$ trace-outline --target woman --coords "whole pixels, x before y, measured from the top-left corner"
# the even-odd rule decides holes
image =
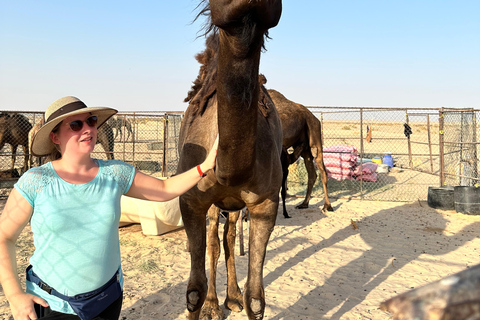
[[[119,160],[106,161],[90,158],[96,142],[98,128],[118,111],[105,107],[88,107],[76,97],[64,97],[54,102],[45,112],[45,123],[33,138],[32,153],[38,156],[49,155],[49,162],[26,172],[15,185],[9,196],[0,219],[0,281],[11,308],[15,320],[38,319],[118,319],[121,310],[123,279],[121,267],[118,227],[120,216],[120,199],[122,194],[140,199],[156,201],[167,201],[180,195],[198,183],[215,164],[217,140],[203,163],[184,173],[165,180],[157,179],[136,171],[134,167]],[[27,270],[27,291],[23,292],[16,270],[15,242],[28,221],[30,222],[34,240],[35,250],[30,260],[31,265]]]

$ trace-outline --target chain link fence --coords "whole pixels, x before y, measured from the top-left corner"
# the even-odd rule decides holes
[[[351,176],[345,175],[340,179],[328,179],[329,197],[393,201],[404,201],[427,200],[428,186],[438,186],[440,182],[439,177],[440,168],[439,147],[439,109],[385,108],[363,108],[309,107],[310,111],[321,121],[324,149],[340,145],[354,147],[357,151],[356,162],[351,166],[352,172],[370,162],[381,164],[387,159],[393,163],[393,167],[379,166],[374,175],[369,175]],[[291,168],[288,183],[289,194],[305,195],[307,185],[307,174],[301,159]],[[311,196],[323,197],[323,189],[318,177]]]
[[[478,131],[476,119],[479,110],[401,108],[323,107],[309,107],[309,110],[321,121],[324,149],[340,145],[354,147],[357,152],[354,168],[372,162],[380,163],[389,160],[394,166],[385,171],[376,170],[374,179],[366,179],[367,175],[350,176],[340,179],[328,178],[329,197],[344,198],[395,201],[427,200],[428,186],[451,185],[477,185],[479,180],[477,160],[478,148],[477,139]],[[178,138],[183,112],[122,112],[113,117],[99,129],[98,142],[94,150],[93,157],[105,159],[120,159],[153,176],[166,177],[175,174],[178,161]],[[39,165],[43,162],[35,157],[29,157],[28,138],[29,131],[39,126],[43,118],[43,113],[33,112],[5,112],[0,112],[0,195],[6,195],[21,174],[32,165]],[[307,173],[301,157],[289,170],[288,193],[300,197],[305,196],[307,185]],[[318,177],[311,196],[322,198],[324,190]],[[12,144],[16,153],[12,152]]]
[[[126,112],[117,114],[98,129],[97,142],[92,157],[103,159],[119,159],[131,164],[145,173],[158,177],[170,176],[175,174],[178,161],[178,137],[183,116],[183,112]],[[20,175],[32,166],[37,166],[43,163],[44,159],[30,155],[29,136],[43,124],[43,113],[37,112],[12,112],[2,111],[0,115],[0,196],[6,196]]]
[[[441,185],[462,186],[478,186],[480,180],[478,174],[478,143],[477,138],[478,136],[477,117],[480,111],[472,109],[447,109],[443,108],[440,112],[440,128],[442,144],[443,148],[439,151],[442,163],[441,180]]]

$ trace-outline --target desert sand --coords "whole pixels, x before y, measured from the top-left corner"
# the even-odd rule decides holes
[[[287,208],[292,219],[284,219],[280,207],[276,226],[271,236],[264,267],[264,281],[266,300],[265,320],[298,319],[306,320],[329,319],[392,319],[391,315],[378,309],[381,302],[396,295],[465,269],[479,263],[480,233],[480,216],[465,215],[457,212],[432,209],[424,202],[387,202],[338,199],[332,201],[335,212],[321,213],[322,199],[312,199],[309,209],[299,210],[293,207],[304,199],[298,198],[289,198]],[[186,236],[183,228],[160,236],[144,236],[139,224],[119,228],[125,281],[124,305],[120,319],[129,320],[166,319],[186,319],[185,293],[190,270],[189,255],[186,251]],[[20,273],[27,265],[29,256],[33,249],[30,230],[27,225],[18,242],[17,257]],[[246,280],[248,259],[248,241],[246,240],[246,256],[239,256],[237,251],[236,260],[239,284],[242,289]],[[226,278],[225,261],[223,257],[219,261],[217,284],[220,303],[225,299]],[[0,291],[0,319],[9,319],[10,313],[3,291]],[[245,312],[234,313],[224,309],[226,319],[247,319]],[[244,235],[248,238],[248,224],[244,223]]]

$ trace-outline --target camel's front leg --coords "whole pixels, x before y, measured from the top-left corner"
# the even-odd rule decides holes
[[[11,152],[12,156],[11,161],[11,169],[13,173],[15,163],[16,155],[16,146],[11,145]]]
[[[180,204],[182,217],[188,239],[191,261],[190,277],[188,282],[186,298],[187,298],[187,308],[189,312],[188,320],[198,320],[200,315],[201,308],[205,300],[207,292],[207,278],[205,272],[206,233],[206,208],[203,214],[203,210],[199,209],[199,203],[188,204],[180,197]]]
[[[233,212],[229,212],[228,221],[225,225],[224,234],[224,247],[227,271],[227,295],[224,304],[226,308],[235,312],[239,312],[243,310],[243,300],[241,291],[239,287],[236,275],[235,256],[236,223],[242,211],[237,211]]]
[[[278,193],[275,199],[267,199],[262,204],[255,206],[249,206],[250,216],[249,254],[249,261],[247,281],[245,285],[244,296],[244,306],[247,314],[250,320],[259,320],[263,318],[265,307],[265,298],[263,284],[263,266],[268,242],[270,235],[274,228],[278,209]]]
[[[208,285],[208,290],[205,302],[201,312],[201,319],[215,320],[219,320],[223,319],[223,312],[219,305],[216,289],[216,277],[218,260],[220,255],[220,241],[218,236],[219,216],[220,211],[218,207],[212,205],[208,211],[209,222],[208,239],[207,244],[210,266],[210,275]]]

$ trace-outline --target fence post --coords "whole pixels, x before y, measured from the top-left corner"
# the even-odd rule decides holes
[[[134,127],[135,137],[139,137],[138,132],[138,125],[136,119],[136,114],[134,111],[133,115]],[[132,162],[135,167],[135,153],[136,139],[133,139],[132,144]]]
[[[168,121],[167,114],[164,114],[163,119],[164,119],[163,138],[163,147],[162,166],[162,176],[165,177],[166,177],[166,165],[167,161],[166,157],[167,149],[168,138],[167,140]]]
[[[409,163],[410,169],[413,169],[413,162],[412,157],[411,142],[410,135],[407,136],[408,147]],[[405,114],[406,120],[406,124],[409,125],[409,121],[408,110],[406,110],[406,116]]]
[[[442,107],[439,111],[439,148],[440,168],[440,186],[444,186],[445,184],[445,178],[444,157],[444,108]]]
[[[430,158],[431,171],[432,175],[434,173],[433,164],[432,148],[431,143],[431,136],[430,127],[429,114],[427,114],[427,126],[428,142]]]
[[[360,157],[360,163],[361,169],[363,166],[364,149],[363,138],[363,108],[360,108]],[[360,180],[360,195],[362,200],[364,199],[363,188],[363,170],[361,170],[361,174],[360,174],[362,178]],[[369,129],[372,130],[372,128]]]
[[[473,125],[472,123],[473,131],[473,137],[474,149],[473,151],[474,155],[473,160],[474,162],[473,167],[473,171],[475,178],[478,178],[478,170],[477,163],[478,165],[477,150],[477,139],[476,135],[477,127],[476,117],[476,113],[477,112],[473,111],[473,119],[472,117]],[[475,180],[475,185],[478,185],[478,181],[480,180]]]

